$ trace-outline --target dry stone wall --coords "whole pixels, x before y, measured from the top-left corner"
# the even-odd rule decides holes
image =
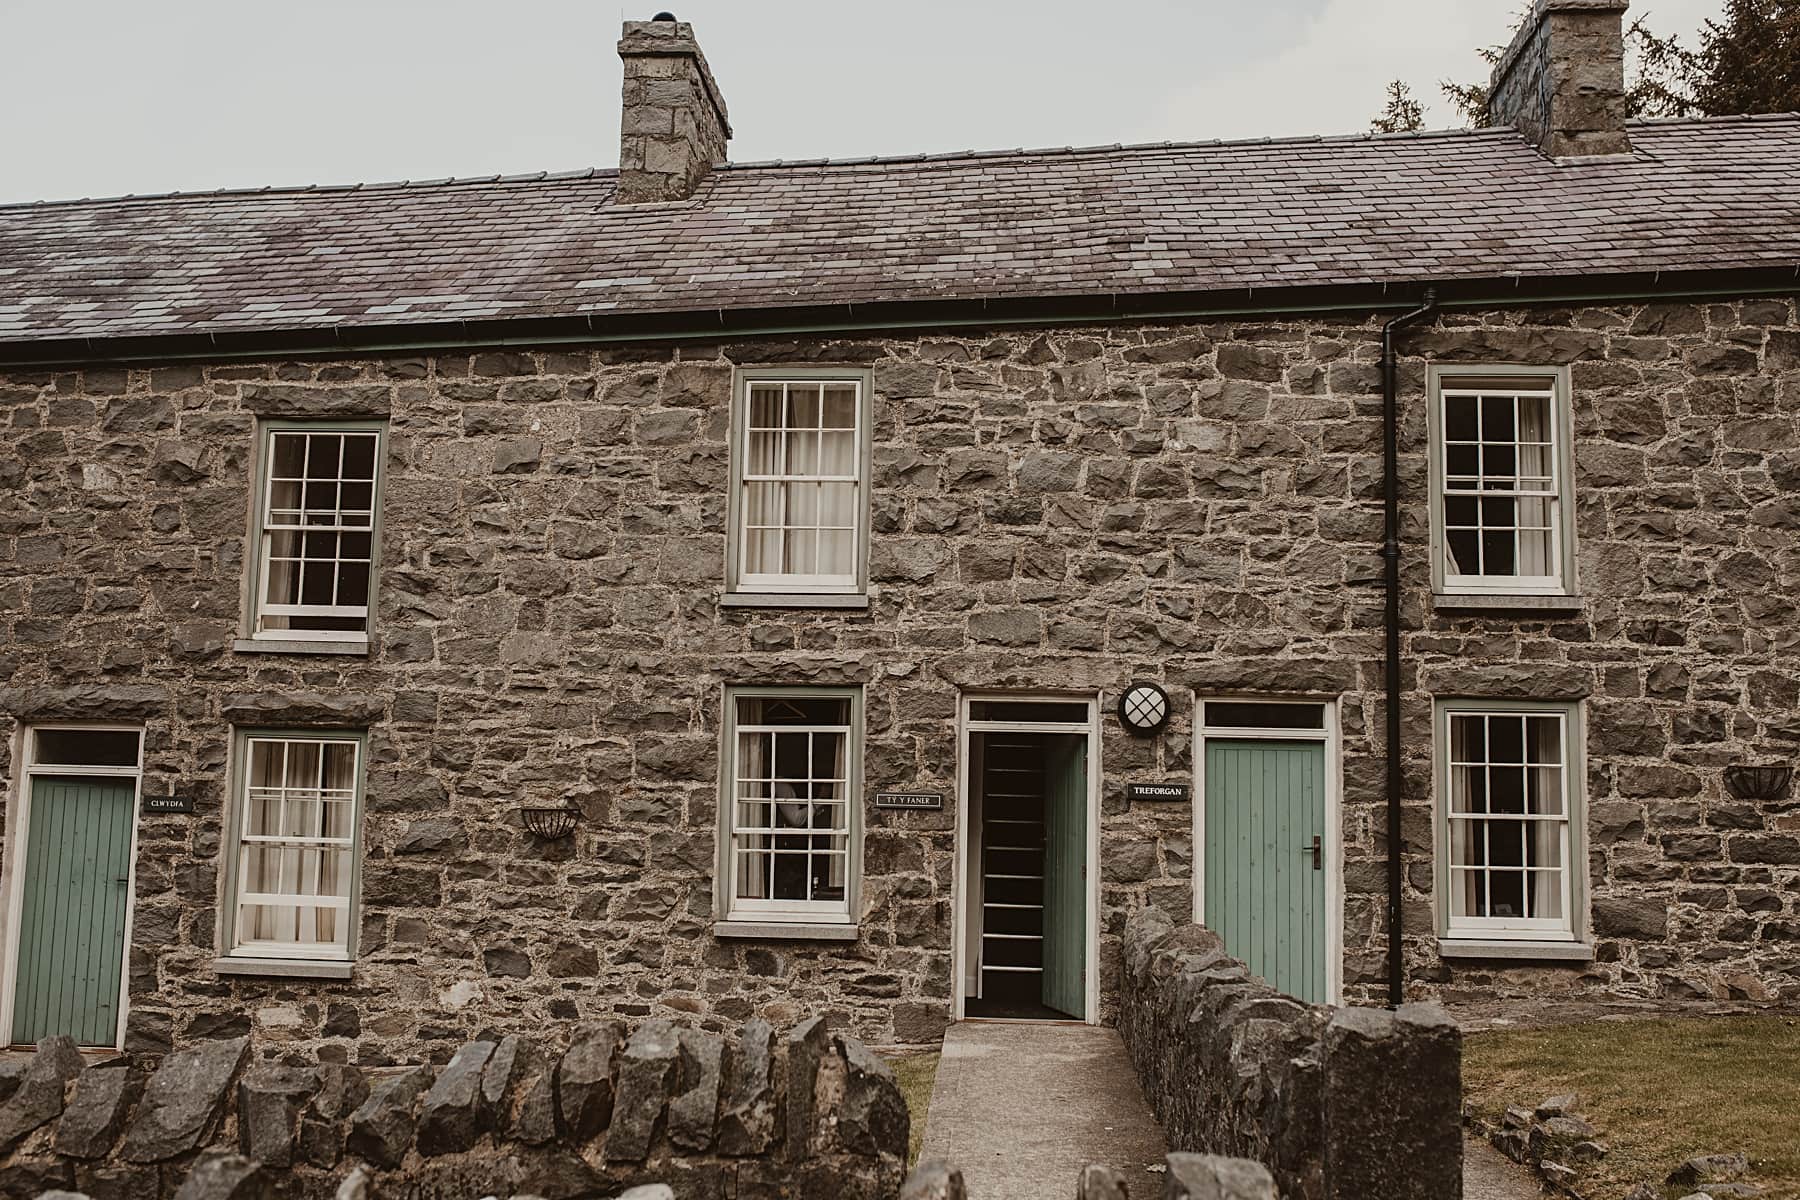
[[[1126,805],[1126,782],[1192,780],[1192,693],[1343,697],[1346,994],[1379,1000],[1384,976],[1377,320],[1351,318],[1120,326],[851,340],[788,340],[4,374],[0,387],[0,707],[10,722],[69,716],[144,721],[149,790],[195,796],[195,815],[142,817],[130,966],[130,1049],[254,1031],[271,1045],[358,1065],[441,1062],[471,1036],[609,1016],[689,1019],[714,1031],[821,1010],[876,1044],[935,1040],[951,998],[953,814],[866,811],[860,937],[852,944],[722,941],[711,936],[722,684],[862,684],[867,700],[866,788],[955,792],[959,688],[1116,689],[1139,676],[1168,685],[1178,708],[1165,736],[1144,742],[1105,722],[1101,855],[1103,1016],[1117,1014],[1123,921],[1145,903],[1187,912],[1194,851],[1188,805]],[[1413,997],[1792,998],[1800,994],[1800,813],[1793,802],[1740,803],[1721,789],[1724,764],[1793,757],[1800,740],[1800,325],[1788,300],[1448,314],[1404,338],[1407,978]],[[1432,934],[1431,693],[1586,699],[1593,964],[1527,967],[1440,961]],[[1448,614],[1430,603],[1422,388],[1426,362],[1573,364],[1582,611],[1574,615]],[[214,976],[227,751],[232,726],[366,726],[371,733],[358,963],[350,982]],[[868,612],[723,609],[729,396],[734,365],[866,364],[874,377],[873,592]],[[375,649],[367,658],[237,653],[253,429],[256,417],[386,417],[391,429]],[[520,828],[519,806],[568,801],[584,814],[572,840],[542,843]]]
[[[466,1043],[440,1068],[417,1066],[368,1075],[354,1065],[253,1060],[249,1036],[199,1042],[150,1064],[134,1056],[86,1067],[68,1038],[46,1040],[15,1076],[0,1076],[0,1195],[29,1197],[50,1189],[74,1189],[94,1200],[152,1200],[177,1195],[203,1200],[324,1200],[355,1176],[352,1194],[418,1200],[472,1200],[479,1196],[610,1197],[636,1186],[664,1183],[678,1200],[783,1196],[803,1200],[886,1200],[899,1190],[908,1148],[909,1114],[891,1069],[857,1040],[830,1034],[819,1017],[784,1031],[754,1019],[728,1036],[652,1019],[630,1030],[615,1020]]]
[[[1266,1164],[1282,1195],[1292,1200],[1443,1200],[1461,1195],[1461,1034],[1454,1021],[1434,1006],[1412,1004],[1393,1010],[1309,1006],[1277,992],[1225,953],[1218,935],[1198,925],[1179,926],[1156,908],[1136,913],[1127,924],[1125,982],[1119,1028],[1144,1092],[1171,1144],[1183,1150],[1234,1156]]]

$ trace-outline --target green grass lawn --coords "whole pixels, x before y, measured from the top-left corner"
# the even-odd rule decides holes
[[[891,1059],[890,1063],[896,1074],[907,1104],[910,1120],[909,1168],[917,1159],[925,1128],[930,1099],[938,1067],[940,1055],[936,1052],[905,1055]]]
[[[1580,1094],[1579,1112],[1597,1128],[1610,1153],[1600,1162],[1583,1168],[1582,1192],[1599,1200],[1616,1200],[1641,1181],[1661,1182],[1675,1166],[1695,1154],[1745,1152],[1753,1164],[1750,1180],[1767,1188],[1764,1200],[1800,1200],[1800,1017],[1754,1016],[1592,1022],[1545,1029],[1488,1031],[1469,1035],[1465,1041],[1464,1080],[1466,1094],[1483,1116],[1495,1119],[1508,1103],[1529,1107],[1552,1095],[1572,1091]]]

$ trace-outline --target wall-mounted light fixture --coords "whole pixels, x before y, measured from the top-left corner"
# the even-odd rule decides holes
[[[524,826],[534,836],[547,840],[559,840],[572,835],[578,815],[577,811],[568,807],[526,807],[521,809]]]
[[[1120,695],[1117,712],[1121,724],[1134,736],[1149,737],[1159,733],[1167,724],[1171,715],[1171,706],[1168,695],[1159,685],[1149,682],[1131,682]]]
[[[1782,798],[1787,792],[1792,776],[1792,767],[1782,764],[1757,765],[1738,764],[1727,767],[1724,772],[1725,784],[1735,798],[1746,800],[1768,801]]]

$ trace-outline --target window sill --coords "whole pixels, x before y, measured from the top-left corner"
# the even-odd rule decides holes
[[[838,609],[868,609],[870,602],[866,594],[836,594],[828,593],[812,594],[726,593],[719,598],[720,608]]]
[[[347,980],[351,978],[354,964],[348,961],[289,959],[227,956],[216,959],[213,964],[214,972],[219,975],[311,978],[334,980]]]
[[[804,940],[818,941],[853,942],[859,938],[859,926],[852,924],[820,924],[777,922],[755,922],[743,920],[719,921],[712,927],[715,937],[727,939]]]
[[[1578,595],[1520,594],[1465,594],[1433,593],[1434,610],[1452,612],[1461,611],[1472,612],[1507,611],[1515,612],[1578,613],[1584,609],[1585,599]]]
[[[1439,953],[1441,958],[1557,962],[1591,962],[1594,958],[1593,946],[1584,943],[1513,940],[1484,940],[1439,938]]]
[[[313,655],[345,655],[368,656],[370,642],[365,638],[329,640],[258,638],[239,638],[234,640],[232,648],[236,653],[255,653]]]

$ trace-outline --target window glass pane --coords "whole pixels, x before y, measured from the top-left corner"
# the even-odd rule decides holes
[[[1504,930],[1510,922],[1554,922],[1566,933],[1568,870],[1565,847],[1569,827],[1563,786],[1567,774],[1560,716],[1542,713],[1451,713],[1448,718],[1446,815],[1451,873],[1449,894],[1451,918],[1491,921]],[[1542,926],[1512,925],[1525,930]]]
[[[1478,407],[1478,398],[1467,396],[1446,396],[1444,401],[1446,440],[1450,442],[1475,442],[1479,440]]]
[[[1017,723],[1087,723],[1089,714],[1088,705],[1082,702],[989,700],[975,700],[970,702],[970,714],[972,720]]]
[[[815,384],[790,384],[789,389],[789,410],[788,427],[794,429],[818,429],[821,424],[821,387]]]
[[[271,434],[270,478],[262,537],[263,579],[257,623],[258,631],[366,632],[372,538],[380,435],[370,432],[280,430]],[[295,526],[307,530],[302,538],[287,531]],[[347,538],[337,532],[347,529],[360,531]],[[332,607],[364,611],[331,613]]]
[[[828,531],[818,534],[818,573],[827,576],[852,576],[855,572],[854,549],[854,532],[849,530]]]
[[[734,770],[737,800],[732,807],[733,896],[735,900],[802,905],[843,903],[847,898],[850,761],[850,701],[847,697],[793,696],[739,696],[734,699],[737,728]]]
[[[378,439],[374,434],[347,435],[344,442],[342,477],[347,480],[374,481],[376,466],[375,462]]]
[[[1446,573],[1453,576],[1554,579],[1560,574],[1560,503],[1555,467],[1553,392],[1520,391],[1501,394],[1444,395],[1444,494],[1442,501]]]
[[[856,386],[851,384],[793,381],[785,383],[755,382],[748,385],[740,475],[741,573],[750,576],[793,576],[813,587],[854,586],[861,519],[861,450]],[[831,536],[831,530],[848,531],[852,537]]]
[[[761,726],[786,725],[848,725],[851,701],[845,697],[817,697],[802,695],[785,696],[741,696],[737,698],[738,724]]]
[[[138,765],[139,731],[131,730],[57,729],[36,729],[34,736],[33,763],[40,765],[65,765],[107,767],[134,767]]]
[[[822,425],[827,429],[854,430],[857,425],[857,388],[853,385],[834,384],[826,386],[824,393]]]
[[[324,953],[338,958],[347,949],[350,891],[354,862],[357,743],[311,739],[252,738],[248,740],[238,826],[235,934],[239,947],[274,946],[282,953]]]
[[[819,444],[821,435],[816,432],[792,432],[787,434],[786,449],[787,458],[783,474],[792,477],[806,477],[819,475]]]
[[[1218,727],[1273,728],[1290,729],[1324,729],[1324,706],[1314,703],[1279,704],[1208,701],[1205,705],[1205,720],[1208,725]]]

